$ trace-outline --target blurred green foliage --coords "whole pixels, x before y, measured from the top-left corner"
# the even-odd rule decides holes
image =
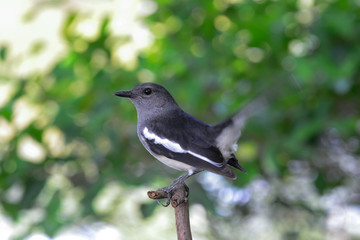
[[[102,190],[111,182],[118,182],[125,190],[145,185],[150,189],[167,185],[178,173],[157,162],[141,146],[136,135],[136,111],[131,103],[113,96],[114,91],[130,88],[142,81],[154,81],[166,86],[186,111],[209,123],[214,123],[230,115],[259,94],[268,94],[272,96],[268,107],[249,121],[244,131],[237,154],[249,175],[240,175],[231,185],[245,188],[255,180],[264,179],[274,186],[279,186],[268,203],[280,216],[275,215],[274,220],[281,217],[279,205],[289,209],[305,209],[314,221],[325,221],[326,214],[316,214],[326,210],[320,205],[313,206],[310,200],[289,196],[280,183],[288,183],[301,170],[311,174],[311,184],[319,198],[339,186],[343,186],[353,191],[359,190],[353,183],[354,178],[359,176],[359,168],[349,168],[343,160],[345,155],[354,157],[354,166],[358,166],[360,124],[359,115],[360,97],[360,27],[359,2],[343,0],[333,1],[247,1],[225,0],[203,1],[179,1],[157,0],[157,11],[143,20],[155,37],[151,46],[140,51],[133,66],[123,67],[114,62],[114,45],[126,45],[132,39],[125,37],[115,37],[109,33],[109,18],[104,18],[96,38],[89,40],[75,33],[72,26],[83,17],[75,12],[68,15],[61,32],[68,50],[49,72],[20,79],[3,73],[2,82],[11,81],[14,90],[10,98],[0,110],[1,121],[11,125],[16,133],[10,139],[0,140],[0,189],[1,211],[15,220],[21,220],[24,211],[31,209],[44,209],[43,217],[31,225],[23,234],[39,231],[52,235],[73,224],[100,219],[111,222],[112,212],[100,212],[94,205]],[[22,139],[29,137],[46,153],[43,158],[25,161],[20,149]],[[206,192],[198,182],[191,181],[191,203],[199,202],[212,212],[216,204],[214,198],[204,198]],[[23,127],[16,127],[19,101],[27,101],[37,114]],[[283,239],[324,239],[320,237],[307,238],[300,228],[281,229]],[[232,215],[251,216],[251,205],[235,205]],[[148,202],[139,205],[145,219],[153,214],[156,205]],[[8,48],[0,45],[0,61],[8,61]],[[216,230],[209,239],[230,239]],[[13,188],[21,189],[20,197],[8,197]],[[33,52],[43,51],[43,46],[37,43]],[[320,235],[326,233],[325,227],[319,226]],[[350,203],[359,205],[359,196]],[[295,164],[305,168],[290,168]],[[75,204],[75,210],[68,210]],[[310,221],[307,228],[313,227]]]

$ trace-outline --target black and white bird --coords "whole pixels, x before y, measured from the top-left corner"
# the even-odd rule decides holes
[[[234,154],[237,148],[237,143],[246,120],[252,112],[262,104],[261,101],[256,101],[246,106],[243,110],[226,120],[214,125],[210,125],[198,119],[182,110],[168,91],[160,85],[153,83],[145,83],[134,86],[130,91],[119,91],[115,93],[116,96],[129,98],[136,108],[138,117],[137,130],[138,136],[141,142],[148,151],[156,158],[163,163],[172,168],[188,172],[174,181],[169,188],[163,188],[170,192],[179,182],[183,183],[189,177],[199,172],[206,170],[232,179],[236,179],[236,174],[229,166],[233,167],[245,173],[247,173],[238,162]]]

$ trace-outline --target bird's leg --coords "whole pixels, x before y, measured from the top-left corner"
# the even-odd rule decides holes
[[[171,186],[161,188],[157,190],[163,191],[167,193],[167,202],[164,204],[161,203],[157,200],[162,206],[167,207],[170,203],[172,195],[172,192],[178,184],[182,184],[184,185],[188,195],[189,191],[189,189],[187,185],[185,184],[185,180],[191,176],[196,174],[197,173],[201,172],[200,170],[196,170],[183,175],[174,180],[170,185]]]
[[[188,193],[188,188],[184,182],[187,178],[191,176],[192,175],[186,174],[184,174],[173,181],[170,185],[171,186],[165,187],[158,189],[158,191],[163,191],[167,193],[167,202],[164,204],[163,204],[158,200],[156,201],[160,204],[165,207],[169,206],[171,200],[172,194],[172,192],[177,185],[181,183],[183,183]]]

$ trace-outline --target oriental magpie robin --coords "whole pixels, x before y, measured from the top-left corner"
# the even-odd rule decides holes
[[[187,171],[187,173],[177,179],[167,188],[162,188],[170,194],[173,188],[179,183],[183,183],[188,177],[202,171],[206,170],[232,179],[236,179],[236,175],[228,166],[234,167],[245,173],[247,172],[240,166],[234,154],[237,147],[237,142],[239,138],[247,117],[256,109],[261,106],[263,101],[255,101],[245,107],[243,110],[226,120],[214,125],[210,125],[198,119],[182,110],[167,90],[160,85],[152,83],[144,83],[138,85],[127,91],[119,91],[115,93],[116,96],[129,98],[136,108],[138,118],[137,131],[139,139],[146,149],[157,159],[168,166],[178,170]]]

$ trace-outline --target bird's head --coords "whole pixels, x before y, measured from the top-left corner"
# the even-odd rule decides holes
[[[162,112],[167,110],[171,110],[174,107],[178,107],[178,105],[170,94],[165,88],[158,84],[152,83],[145,83],[134,86],[131,90],[125,91],[118,91],[114,93],[116,96],[129,98],[136,108],[138,113],[142,115],[155,114],[158,112]]]

